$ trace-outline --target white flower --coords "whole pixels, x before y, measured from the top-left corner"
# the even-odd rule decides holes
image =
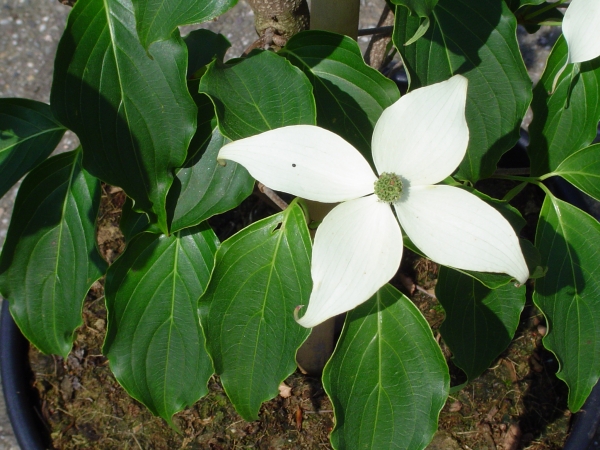
[[[563,33],[568,45],[568,58],[567,63],[578,63],[594,59],[600,55],[600,0],[572,0],[565,14],[562,25]]]
[[[394,276],[399,267],[403,246],[399,223],[415,245],[425,254],[438,263],[466,270],[508,273],[524,284],[529,274],[515,232],[499,212],[472,194],[460,188],[435,184],[445,179],[456,169],[466,153],[469,136],[465,115],[467,79],[458,74],[447,81],[413,91],[385,110],[376,125],[372,140],[372,151],[375,165],[380,176],[379,180],[363,156],[352,146],[336,134],[315,126],[288,126],[230,143],[222,148],[218,158],[236,161],[246,167],[255,178],[273,189],[320,202],[341,202],[325,218],[316,232],[311,265],[313,288],[306,313],[298,322],[305,327],[312,327],[331,317],[349,310],[365,301]],[[387,202],[373,195],[376,190]]]

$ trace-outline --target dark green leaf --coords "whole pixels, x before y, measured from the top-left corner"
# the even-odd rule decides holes
[[[459,167],[456,177],[474,182],[492,174],[501,155],[511,148],[519,138],[521,122],[531,99],[531,82],[525,68],[516,39],[516,20],[504,2],[496,0],[440,0],[431,16],[431,25],[425,35],[415,43],[408,46],[404,45],[415,33],[420,25],[419,17],[410,16],[405,7],[396,7],[396,20],[393,41],[401,54],[410,78],[412,89],[446,80],[455,74],[461,74],[468,78],[469,83],[466,113],[470,133],[469,146],[465,158]]]
[[[128,242],[136,235],[144,231],[148,228],[149,224],[148,216],[144,213],[135,212],[133,208],[133,203],[131,199],[127,197],[123,206],[119,227],[124,236],[125,241]]]
[[[567,43],[561,35],[550,55],[543,75],[535,89],[532,105],[534,116],[529,128],[530,140],[528,151],[531,162],[532,175],[540,176],[555,170],[565,159],[580,149],[589,145],[596,136],[598,123],[600,119],[600,104],[597,100],[600,95],[600,59],[582,63],[578,74],[573,64],[569,65],[560,77],[554,93],[550,95],[555,77],[566,61],[567,55]]]
[[[173,231],[179,230],[194,225],[215,215],[230,210],[237,206],[253,192],[254,180],[243,166],[239,165],[232,161],[228,161],[226,166],[221,166],[217,161],[217,154],[226,141],[217,128],[215,128],[209,140],[203,146],[199,160],[194,164],[178,171],[171,193],[174,205],[174,217],[171,227]]]
[[[571,411],[575,412],[579,410],[600,376],[600,303],[597,296],[600,291],[600,253],[597,246],[600,241],[600,225],[595,219],[573,206],[556,198],[547,196],[542,207],[536,235],[536,246],[540,251],[542,258],[542,264],[548,266],[548,271],[545,277],[536,280],[533,298],[536,305],[542,310],[548,321],[548,333],[543,340],[544,346],[555,354],[560,364],[560,369],[557,376],[566,382],[569,388],[568,404]]]
[[[341,136],[360,150],[367,159],[371,161],[371,138],[374,127],[383,110],[398,100],[400,94],[395,84],[377,71],[365,64],[356,41],[345,36],[323,31],[306,31],[293,36],[279,53],[304,72],[312,84],[317,107],[317,124]]]
[[[149,48],[151,43],[169,39],[178,26],[195,24],[209,21],[217,17],[236,5],[237,0],[205,0],[201,1],[193,0],[133,0],[139,40],[145,48]]]
[[[0,198],[4,195],[20,178],[47,158],[57,146],[66,129],[54,119],[48,105],[33,100],[16,98],[2,98],[0,102]]]
[[[412,13],[410,14],[415,14],[419,17],[425,17],[429,16],[435,7],[439,0],[390,0],[392,4],[405,6]]]
[[[582,191],[600,201],[600,144],[595,144],[580,150],[571,155],[560,164],[554,172],[574,185]]]
[[[441,267],[436,288],[436,295],[446,313],[446,318],[440,329],[442,336],[452,351],[454,363],[466,373],[469,380],[473,380],[486,370],[492,362],[511,342],[517,327],[525,302],[525,285],[518,288],[511,283],[495,289],[489,289],[472,277],[445,267]]]
[[[0,290],[5,298],[9,300],[11,313],[22,332],[38,349],[45,353],[67,356],[71,348],[75,329],[83,323],[81,314],[83,302],[90,287],[105,271],[106,265],[97,252],[95,237],[95,221],[100,199],[100,182],[81,168],[81,149],[49,158],[32,171],[24,180],[19,190],[11,222],[0,260]]]
[[[289,125],[308,124],[314,125],[316,121],[315,103],[310,83],[304,74],[285,59],[271,52],[254,50],[248,57],[224,64],[214,60],[200,81],[200,91],[209,95],[215,104],[221,133],[232,140],[248,137],[268,130]]]
[[[546,2],[546,0],[505,0],[508,6],[511,10],[511,11],[515,12],[520,8],[524,6],[531,5],[538,5],[542,4]]]
[[[198,227],[173,234],[169,237],[150,233],[138,234],[128,245],[125,251],[107,272],[105,291],[108,314],[108,328],[103,350],[110,362],[111,368],[119,382],[129,394],[147,406],[154,414],[159,415],[172,426],[172,415],[195,402],[207,392],[207,382],[212,373],[212,366],[208,355],[205,350],[205,341],[200,324],[196,303],[208,284],[213,267],[218,241],[211,228],[203,224]]]
[[[187,90],[185,79],[187,60],[186,46],[176,33],[169,39],[153,45],[150,58],[137,39],[131,0],[89,0],[76,3],[69,16],[68,25],[58,46],[51,97],[52,110],[60,121],[78,134],[84,150],[84,167],[94,175],[110,184],[122,187],[135,202],[135,209],[149,213],[162,231],[167,232],[166,196],[173,179],[173,169],[182,165],[196,125],[196,108]]]
[[[222,61],[227,50],[232,45],[224,36],[205,29],[199,29],[191,32],[183,38],[186,44],[188,51],[188,78],[199,78],[196,73],[204,68],[215,58]]]
[[[202,324],[206,334],[208,349],[227,394],[238,412],[245,420],[256,420],[261,403],[277,395],[279,383],[296,369],[295,352],[310,332],[296,323],[293,317],[294,308],[308,301],[311,288],[310,263],[311,244],[303,210],[297,203],[292,203],[285,211],[252,224],[223,243],[217,254],[215,270],[206,293],[200,300]]]
[[[560,76],[554,93],[550,95],[556,74],[563,68],[567,59],[567,44],[562,35],[556,43],[549,57],[542,77],[533,92],[533,101],[530,106],[533,111],[533,120],[529,126],[530,143],[528,149],[532,175],[543,175],[554,170],[567,158],[578,150],[589,145],[595,139],[600,116],[600,103],[597,99],[600,95],[600,59],[582,63],[577,74],[574,64],[570,64]]]
[[[427,322],[411,301],[390,285],[385,285],[369,300],[348,313],[345,325],[334,354],[324,370],[323,384],[334,406],[336,424],[331,436],[332,445],[336,450],[371,449],[422,449],[428,444],[437,428],[438,415],[446,400],[449,390],[449,375],[445,360]]]

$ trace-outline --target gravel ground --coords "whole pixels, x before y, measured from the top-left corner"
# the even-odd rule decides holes
[[[3,0],[1,4],[0,17],[0,97],[23,97],[49,103],[54,55],[70,9],[55,0]],[[234,44],[227,54],[227,58],[239,56],[256,37],[253,24],[253,13],[245,1],[241,1],[231,13],[202,26],[224,35]],[[4,398],[0,391],[0,450],[15,450],[19,449],[6,413]],[[4,242],[18,186],[17,186],[0,199],[0,250]],[[361,28],[375,26],[385,0],[365,1],[361,0]],[[77,137],[71,133],[67,133],[57,149],[57,153],[73,149],[78,145]],[[361,38],[359,42],[364,49],[368,43],[368,38]],[[184,27],[181,32],[185,34],[197,27]]]

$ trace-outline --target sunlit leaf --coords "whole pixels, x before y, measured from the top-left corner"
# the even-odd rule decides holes
[[[105,271],[106,264],[97,252],[95,237],[95,221],[100,199],[100,182],[81,168],[81,149],[49,158],[29,173],[19,189],[10,226],[0,259],[0,292],[10,303],[10,311],[23,334],[42,352],[66,357],[71,349],[75,329],[82,324],[82,310],[83,302],[90,287]]]
[[[296,369],[295,352],[309,334],[309,330],[298,325],[294,320],[293,313],[296,306],[307,303],[312,284],[310,274],[310,259],[311,245],[303,209],[294,203],[283,212],[254,223],[224,242],[217,253],[215,270],[206,293],[200,300],[202,324],[206,334],[208,350],[224,388],[237,411],[246,420],[256,420],[261,403],[278,395],[278,385]]]
[[[171,418],[173,414],[194,403],[207,392],[207,382],[212,373],[212,365],[204,347],[205,343],[197,311],[197,301],[204,291],[210,278],[218,242],[211,228],[205,224],[167,236],[150,233],[139,234],[129,243],[125,251],[110,268],[107,273],[105,291],[108,314],[108,328],[103,350],[117,379],[129,394],[172,425]]]
[[[445,360],[427,322],[410,300],[390,285],[385,285],[369,300],[348,313],[344,327],[333,356],[326,366],[323,376],[323,384],[334,406],[336,424],[331,436],[332,445],[336,450],[365,448],[382,450],[389,449],[423,449],[428,444],[437,428],[438,415],[446,400],[449,390],[449,374]]]

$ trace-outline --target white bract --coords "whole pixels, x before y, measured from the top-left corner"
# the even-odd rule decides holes
[[[361,154],[338,135],[319,127],[304,125],[284,127],[230,143],[221,149],[218,158],[235,161],[245,166],[256,179],[273,189],[320,202],[341,203],[333,208],[319,226],[315,237],[311,267],[313,287],[306,313],[298,322],[305,327],[312,327],[331,317],[349,310],[365,301],[394,276],[399,267],[403,248],[402,234],[398,221],[413,243],[427,256],[438,263],[465,270],[508,273],[524,284],[529,274],[515,231],[498,211],[462,188],[436,184],[452,174],[465,155],[469,137],[465,114],[467,79],[457,75],[446,81],[416,90],[406,95],[384,111],[375,127],[372,140],[372,152],[379,179]]]
[[[567,63],[576,63],[588,61],[600,56],[600,0],[572,0],[565,14],[562,25],[563,33],[568,45],[568,58]]]

